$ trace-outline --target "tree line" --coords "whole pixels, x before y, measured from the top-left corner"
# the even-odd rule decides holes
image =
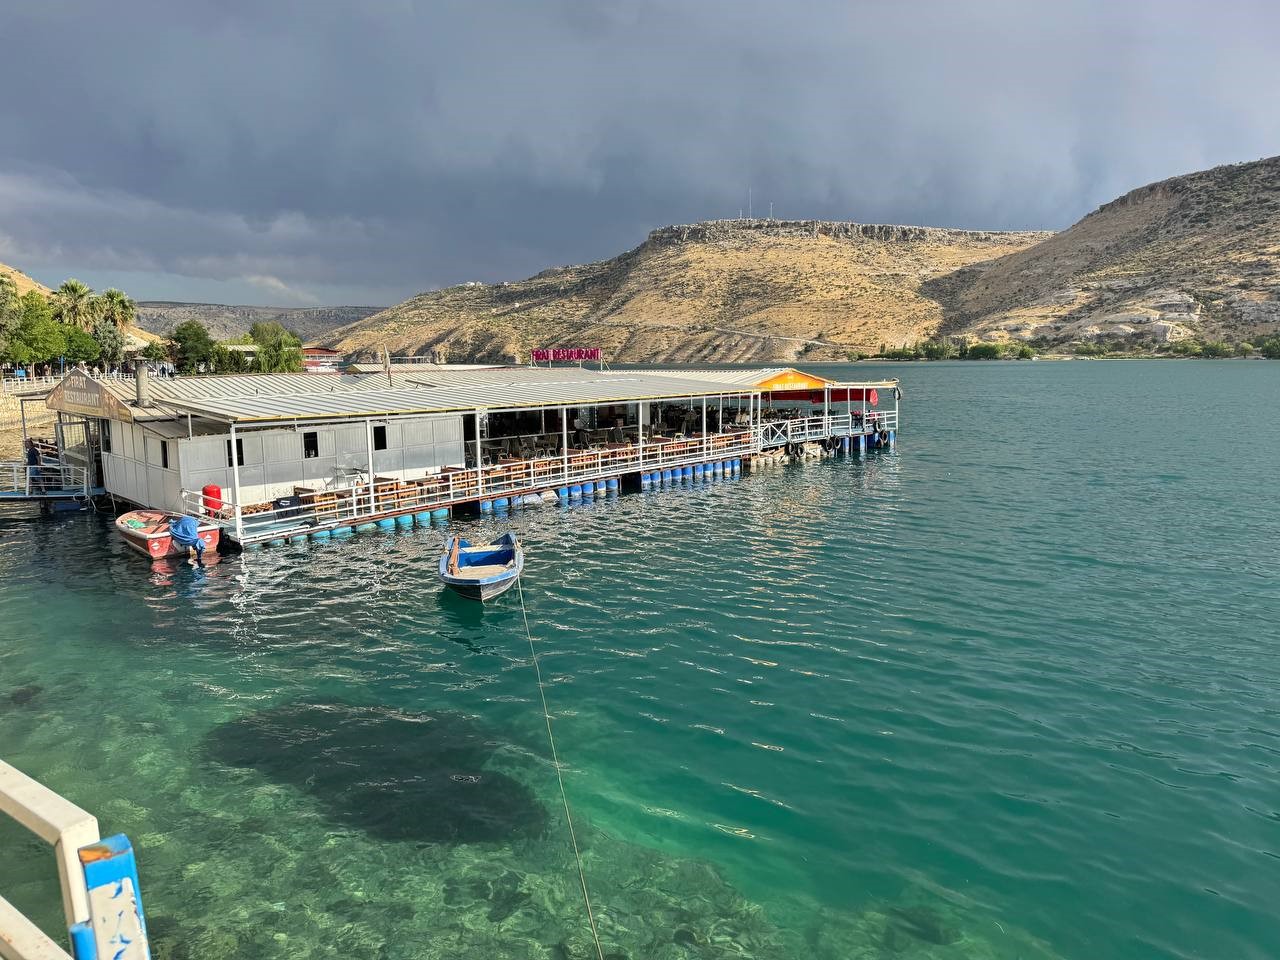
[[[247,334],[226,343],[216,342],[202,323],[190,319],[174,327],[167,344],[170,359],[181,373],[263,373],[300,372],[303,368],[302,342],[299,336],[276,321],[254,322]],[[244,351],[233,348],[241,346],[253,346],[252,358]]]
[[[11,278],[0,275],[0,361],[24,367],[65,360],[70,364],[102,362],[111,365],[122,363],[128,343],[122,328],[135,320],[135,303],[122,291],[112,288],[98,294],[79,280],[69,279],[47,296],[35,288],[20,296]]]
[[[110,369],[123,364],[129,343],[124,330],[136,321],[136,303],[122,291],[111,287],[99,294],[77,279],[69,279],[47,296],[35,288],[20,296],[11,277],[0,275],[0,363],[37,370],[47,363],[54,370],[83,363]],[[216,342],[202,323],[192,320],[177,325],[164,342],[149,342],[137,356],[153,364],[169,364],[182,373],[298,372],[304,369],[300,337],[274,321],[255,323],[247,334],[229,343]],[[236,346],[253,346],[253,351],[237,350]]]

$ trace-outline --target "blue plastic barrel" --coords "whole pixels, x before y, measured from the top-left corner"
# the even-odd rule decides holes
[[[420,511],[414,515],[414,519],[421,525],[425,525],[429,524],[432,515],[431,511]]]
[[[896,430],[891,430],[887,432],[889,437],[888,444],[890,448],[894,447],[896,440]]]
[[[438,508],[433,510],[431,514],[432,518],[439,520],[445,520],[449,518],[450,512],[448,508]]]
[[[377,520],[377,526],[383,530],[395,528],[396,523],[395,518],[385,517]]]
[[[479,506],[480,512],[483,514],[487,514],[493,512],[493,502],[490,500],[481,500]]]
[[[510,508],[510,503],[509,499],[505,497],[494,499],[493,506],[495,511],[506,511]]]
[[[333,535],[329,529],[313,530],[310,536],[314,539],[319,540],[328,539]]]
[[[343,537],[350,536],[353,532],[353,528],[349,526],[336,527],[331,531],[333,537]]]
[[[693,478],[693,469],[691,465],[686,465],[681,470],[681,476],[684,481],[691,481]]]
[[[568,499],[570,494],[569,487],[565,486],[557,488],[555,492],[559,500],[564,501]]]
[[[598,480],[595,485],[597,494],[603,493],[607,492],[607,484],[605,480]]]
[[[616,492],[619,488],[619,480],[616,478],[609,478],[606,482],[606,490]]]
[[[581,484],[574,484],[569,487],[569,495],[570,499],[581,499],[583,491]]]
[[[363,532],[376,530],[378,525],[373,522],[369,521],[358,524],[355,528],[357,532]]]
[[[665,469],[662,471],[661,478],[663,483],[669,485],[671,484],[673,479],[671,469]]]

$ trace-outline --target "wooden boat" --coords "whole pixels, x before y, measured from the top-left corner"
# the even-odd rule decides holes
[[[461,596],[480,601],[490,600],[509,590],[518,580],[524,565],[523,551],[516,534],[509,532],[487,544],[473,545],[466,539],[456,536],[450,537],[439,560],[439,575],[445,585]]]
[[[188,548],[174,540],[170,528],[170,521],[183,519],[181,514],[157,510],[145,509],[125,513],[115,520],[116,529],[131,548],[154,559],[186,555]],[[221,534],[218,526],[202,523],[197,526],[198,535],[206,551],[216,549]]]

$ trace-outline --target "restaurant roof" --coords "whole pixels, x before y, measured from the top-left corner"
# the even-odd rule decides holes
[[[384,388],[376,387],[376,377],[366,379],[355,389],[264,395],[166,397],[165,403],[177,409],[228,422],[244,423],[355,418],[467,411],[478,409],[496,410],[581,405],[719,395],[724,391],[724,383],[629,372],[545,370],[538,373],[529,367],[510,376],[456,377],[449,383],[410,383]]]

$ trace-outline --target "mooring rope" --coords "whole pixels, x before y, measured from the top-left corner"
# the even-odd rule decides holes
[[[602,948],[588,890],[582,858],[576,836],[556,745],[538,658],[530,628],[521,582],[517,577],[517,584],[523,620],[538,685],[553,763],[555,768],[569,833],[578,871],[586,911],[598,959],[604,960]]]

